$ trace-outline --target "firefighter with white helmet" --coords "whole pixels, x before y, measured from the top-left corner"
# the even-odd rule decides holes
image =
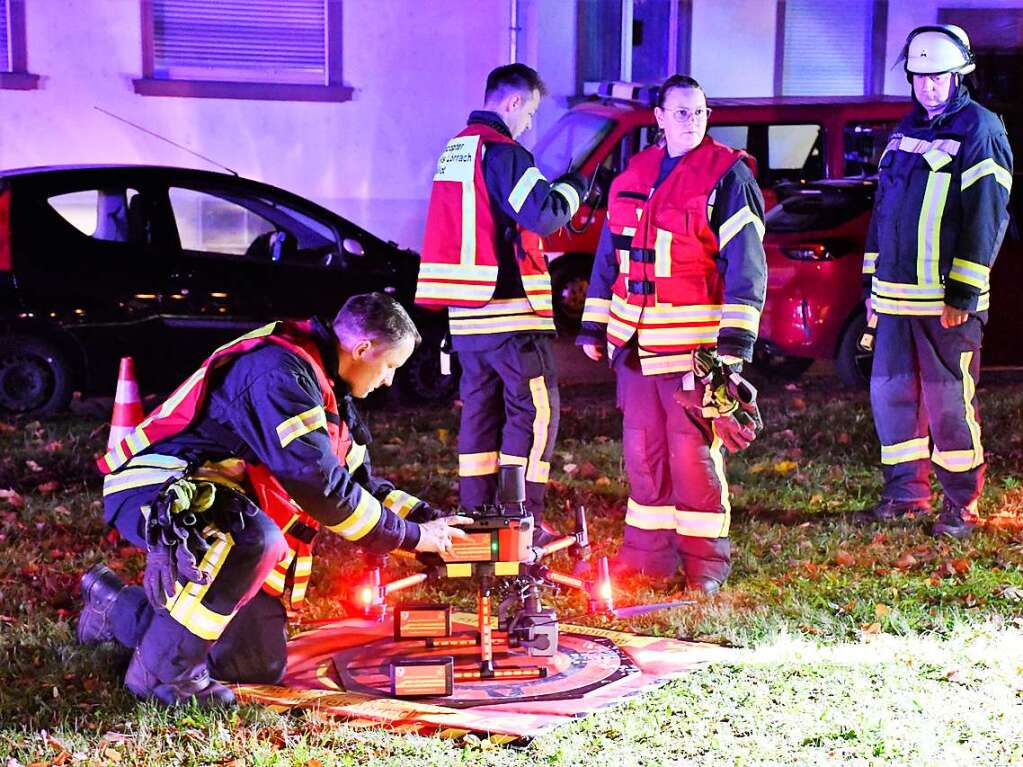
[[[984,460],[976,393],[982,334],[990,303],[990,273],[1006,230],[1013,165],[1005,128],[999,117],[973,101],[963,77],[976,67],[967,32],[954,25],[920,26],[909,34],[902,57],[915,102],[913,111],[899,123],[880,160],[878,188],[865,251],[863,274],[868,318],[876,323],[875,353],[871,381],[871,402],[880,443],[884,486],[879,503],[857,516],[862,522],[886,522],[930,512],[930,469],[932,465],[944,493],[943,507],[931,530],[935,536],[967,537],[977,523],[977,502],[983,486]]]

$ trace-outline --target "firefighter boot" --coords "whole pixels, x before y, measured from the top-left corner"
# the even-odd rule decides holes
[[[85,645],[99,644],[115,639],[113,624],[110,615],[115,602],[126,586],[106,565],[98,564],[86,572],[81,579],[81,591],[83,605],[76,628],[77,637],[80,644]]]
[[[677,536],[677,545],[682,561],[687,589],[709,595],[719,593],[731,570],[731,550],[730,541],[728,537],[710,538],[703,538],[691,536]]]
[[[932,511],[930,505],[927,501],[898,501],[890,499],[881,499],[878,503],[868,509],[857,512],[853,515],[853,521],[858,524],[890,523],[904,519],[912,519],[917,516],[928,514]]]
[[[961,540],[967,538],[972,532],[976,526],[977,518],[975,502],[965,507],[954,505],[946,499],[943,504],[943,508],[932,528],[931,533],[932,537],[940,537],[947,536]]]

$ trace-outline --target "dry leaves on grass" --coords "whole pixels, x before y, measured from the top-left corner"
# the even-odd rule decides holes
[[[856,562],[855,556],[844,550],[837,550],[835,557],[835,564],[844,567],[854,566]]]
[[[19,493],[12,489],[0,489],[0,500],[4,501],[11,506],[15,508],[23,508],[25,504],[23,497]]]

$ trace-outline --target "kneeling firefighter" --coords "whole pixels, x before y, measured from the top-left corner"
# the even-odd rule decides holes
[[[78,623],[78,640],[86,644],[115,640],[135,650],[124,682],[136,696],[169,705],[194,699],[205,704],[233,704],[233,693],[212,678],[233,682],[277,683],[286,666],[286,596],[294,609],[302,602],[311,570],[311,545],[320,527],[325,527],[366,550],[381,553],[396,549],[442,552],[465,533],[453,526],[469,521],[461,517],[444,517],[430,506],[372,474],[367,447],[371,436],[352,403],[382,385],[388,386],[420,340],[412,320],[395,300],[378,292],[350,298],[331,324],[318,320],[270,323],[219,348],[159,407],[98,463],[104,474],[104,518],[128,540],[148,552],[142,587],[125,587],[110,570],[99,564],[82,577],[84,607]]]
[[[662,85],[655,114],[665,142],[638,153],[611,186],[607,223],[597,250],[578,343],[592,360],[602,359],[604,339],[618,380],[618,405],[623,411],[623,453],[630,486],[623,546],[614,565],[616,572],[640,571],[658,578],[671,578],[682,564],[688,588],[713,593],[720,588],[730,571],[729,495],[724,472],[722,447],[735,451],[749,444],[760,425],[755,391],[737,372],[743,360],[751,360],[766,288],[766,259],[763,247],[763,200],[746,153],[723,146],[706,135],[708,110],[704,92],[694,79],[676,74]]]

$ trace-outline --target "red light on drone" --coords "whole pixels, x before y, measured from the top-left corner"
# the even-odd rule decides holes
[[[359,589],[359,599],[364,605],[368,606],[372,604],[374,595],[372,587],[367,586]]]
[[[605,580],[600,585],[598,589],[598,596],[605,602],[611,602],[613,595],[611,582],[609,580]]]

